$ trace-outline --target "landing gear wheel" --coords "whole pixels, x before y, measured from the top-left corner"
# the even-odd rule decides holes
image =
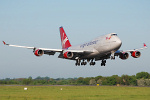
[[[75,63],[76,66],[80,66],[80,63]]]
[[[94,65],[97,63],[93,62],[93,66]]]
[[[90,62],[90,67],[92,64],[92,62]]]
[[[105,66],[106,64],[106,60],[102,60],[101,66]]]
[[[88,64],[86,63],[88,62],[84,62],[84,65]]]
[[[90,66],[93,65],[97,64],[94,62],[90,62]]]
[[[77,66],[77,63],[74,64]]]
[[[81,65],[86,65],[87,63],[83,58],[83,62],[82,60]]]
[[[101,66],[105,66],[106,64],[105,63],[101,63]]]
[[[78,63],[78,66],[80,66],[80,63]]]
[[[77,59],[75,64],[76,66],[80,66],[80,59]],[[81,65],[82,65],[82,64],[81,63]]]

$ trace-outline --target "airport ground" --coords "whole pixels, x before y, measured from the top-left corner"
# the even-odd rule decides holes
[[[0,100],[149,100],[150,96],[150,87],[138,87],[120,86],[81,86],[42,86],[13,86],[9,85],[11,86],[0,86]]]

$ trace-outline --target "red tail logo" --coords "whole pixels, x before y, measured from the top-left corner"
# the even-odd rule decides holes
[[[60,27],[60,33],[62,46],[62,49],[66,49],[70,47],[71,45],[67,36],[63,28],[64,27]]]

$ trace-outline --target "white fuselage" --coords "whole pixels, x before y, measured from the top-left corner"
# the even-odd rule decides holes
[[[81,44],[82,45],[73,46],[67,49],[70,50],[68,49],[73,50],[89,50],[93,51],[93,53],[83,56],[83,58],[94,58],[103,56],[113,53],[118,50],[121,46],[122,42],[121,41],[118,37],[117,34],[113,33],[112,33],[102,36],[99,37],[92,40],[92,41]]]

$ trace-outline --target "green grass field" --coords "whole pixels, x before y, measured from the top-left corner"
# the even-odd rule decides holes
[[[112,86],[0,86],[0,100],[150,100],[150,87],[121,87]],[[29,90],[24,90],[24,87],[27,87],[28,89]]]

